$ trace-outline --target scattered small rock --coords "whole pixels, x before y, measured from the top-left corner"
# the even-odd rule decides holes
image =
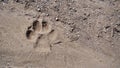
[[[38,10],[36,11],[41,12],[41,9],[39,8],[36,9]]]
[[[118,26],[120,26],[120,24],[115,24]]]
[[[56,21],[59,21],[59,18],[55,18]]]
[[[84,19],[83,17],[83,20],[87,20],[86,16]]]
[[[120,33],[120,29],[119,31],[117,28],[114,28],[114,31],[118,33]]]
[[[105,29],[111,28],[110,27],[110,26],[106,26]]]
[[[74,12],[76,12],[78,11],[74,8],[71,7],[68,9]]]
[[[46,14],[46,16],[49,16],[49,14]]]
[[[25,5],[25,7],[23,8],[28,9],[30,7],[30,3],[28,2],[26,2]]]
[[[54,6],[53,10],[54,8],[54,11],[59,11],[59,7],[58,6]]]

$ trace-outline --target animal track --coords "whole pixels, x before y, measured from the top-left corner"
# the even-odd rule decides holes
[[[33,23],[33,28],[32,26],[33,30],[37,33],[40,33],[42,30],[42,25],[41,21],[43,20],[35,20]]]
[[[28,30],[26,33],[27,38],[29,39],[33,39],[33,38],[35,34],[32,30]]]
[[[51,32],[52,29],[50,24],[49,26],[47,21],[42,21],[42,28],[43,26],[41,34],[49,34],[47,33]]]
[[[50,45],[51,45],[54,40],[55,42],[55,40],[57,37],[57,32],[54,30],[52,28],[48,20],[44,19],[39,19],[32,22],[34,23],[30,26],[28,28],[26,32],[26,35],[27,39],[32,41],[36,44],[33,46],[35,49],[35,51],[40,52],[50,52],[50,48],[51,50]]]

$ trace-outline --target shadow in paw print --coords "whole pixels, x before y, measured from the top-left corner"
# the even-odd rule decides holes
[[[47,25],[47,21],[42,21],[42,27],[48,26]]]
[[[49,34],[53,33],[55,30],[51,30],[51,32]]]
[[[33,27],[31,26],[29,26],[28,29],[29,30]]]
[[[27,30],[26,32],[26,36],[29,40],[30,35],[32,31],[33,30]]]
[[[36,30],[36,28],[38,25],[39,21],[35,20],[33,23],[33,29]]]

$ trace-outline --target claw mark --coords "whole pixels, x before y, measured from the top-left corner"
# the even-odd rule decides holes
[[[39,41],[42,37],[44,35],[40,35],[37,39],[35,45],[32,47],[36,48],[38,45]]]
[[[53,30],[52,29],[50,33],[49,31],[48,38],[50,40],[50,44],[51,43],[56,40],[58,33],[57,35],[57,31]]]

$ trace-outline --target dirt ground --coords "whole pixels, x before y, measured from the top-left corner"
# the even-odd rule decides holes
[[[120,68],[120,0],[0,0],[0,68]]]

